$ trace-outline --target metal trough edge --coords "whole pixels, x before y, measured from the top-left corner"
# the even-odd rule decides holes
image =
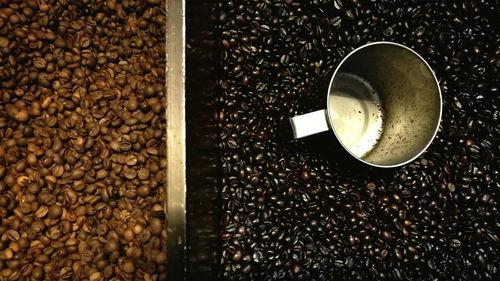
[[[167,173],[166,184],[167,196],[165,209],[167,217],[167,280],[185,280],[186,230],[186,148],[185,96],[185,0],[167,0],[167,24],[166,41],[167,71],[166,75],[167,101],[167,110],[166,114],[167,126]]]

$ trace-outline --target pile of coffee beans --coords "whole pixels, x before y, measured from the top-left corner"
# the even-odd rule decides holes
[[[220,2],[221,89],[220,110],[217,115],[221,129],[220,140],[223,174],[221,191],[223,212],[220,237],[222,242],[221,277],[228,280],[500,280],[500,96],[499,92],[500,42],[498,0],[471,1],[308,0],[256,1],[230,0]],[[443,118],[437,137],[425,153],[413,162],[399,168],[384,170],[355,165],[342,155],[325,153],[334,139],[328,134],[297,140],[286,139],[281,134],[289,117],[325,107],[326,83],[337,63],[353,49],[367,43],[380,40],[393,41],[411,47],[427,60],[439,79],[443,97]]]
[[[163,189],[166,165],[165,154],[165,33],[166,13],[164,0],[0,0],[0,280],[160,280],[165,278],[166,236]]]

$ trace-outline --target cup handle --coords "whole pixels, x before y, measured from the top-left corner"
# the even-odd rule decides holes
[[[320,110],[305,114],[296,116],[289,119],[293,131],[294,139],[296,139],[315,134],[326,131],[330,130],[327,120],[327,115],[326,110],[322,109],[324,110]]]

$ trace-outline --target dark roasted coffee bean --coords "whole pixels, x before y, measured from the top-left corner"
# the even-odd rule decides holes
[[[232,1],[220,6],[221,47],[224,51],[220,59],[220,108],[217,120],[221,132],[222,186],[221,197],[226,229],[219,236],[223,241],[222,274],[229,280],[404,280],[439,279],[441,275],[454,280],[480,279],[493,280],[498,276],[496,243],[500,240],[494,229],[498,222],[496,191],[499,174],[498,142],[495,137],[500,132],[498,102],[498,52],[493,46],[498,45],[498,34],[489,31],[494,22],[494,6],[491,1],[459,3],[424,3],[410,1],[404,5],[387,1],[344,0],[299,2],[288,0],[280,3]],[[443,116],[439,131],[424,155],[411,163],[390,171],[378,171],[353,166],[331,149],[326,134],[299,140],[280,140],[281,122],[292,116],[312,111],[324,106],[322,80],[328,81],[338,63],[353,49],[363,44],[381,40],[390,40],[409,46],[425,58],[438,77],[443,95]]]

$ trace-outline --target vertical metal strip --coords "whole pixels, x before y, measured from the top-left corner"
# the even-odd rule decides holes
[[[185,280],[185,263],[186,211],[186,167],[185,96],[185,0],[167,0],[167,53],[167,111],[166,115],[167,123],[167,177],[166,181],[167,195],[167,204],[166,208],[168,221],[167,252],[167,280]]]

